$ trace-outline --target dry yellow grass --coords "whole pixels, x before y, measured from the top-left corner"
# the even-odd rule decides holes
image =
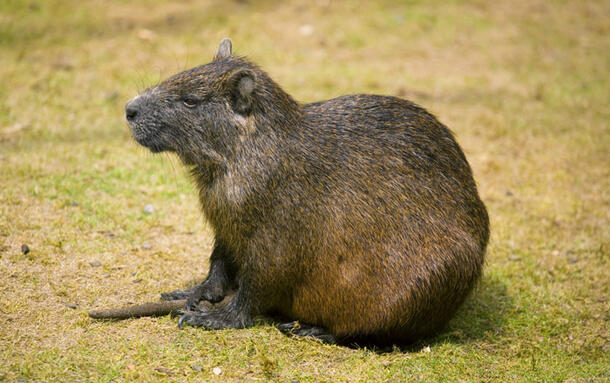
[[[0,381],[224,381],[228,380],[333,381],[609,381],[609,342],[610,142],[609,117],[610,3],[602,1],[403,2],[307,1],[270,2],[224,1],[141,2],[8,1],[0,3]],[[179,70],[209,61],[220,38],[232,36],[237,53],[250,55],[298,100],[309,101],[362,92],[400,95],[427,107],[454,131],[471,164],[493,224],[485,278],[445,333],[407,349],[381,353],[321,345],[311,341],[284,338],[271,326],[211,332],[194,329],[179,331],[171,318],[142,319],[116,322],[91,321],[87,309],[158,299],[158,293],[191,284],[205,276],[212,238],[198,211],[194,191],[176,158],[151,155],[133,143],[123,119],[123,103],[142,89]],[[152,215],[142,212],[147,203],[156,207]],[[20,245],[27,244],[32,251],[23,255]]]

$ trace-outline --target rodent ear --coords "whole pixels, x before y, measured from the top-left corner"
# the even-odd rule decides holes
[[[237,113],[244,114],[248,114],[251,112],[254,100],[254,93],[256,88],[257,76],[255,72],[249,69],[242,69],[233,73],[228,81],[228,84],[231,96],[232,107]]]
[[[232,42],[230,38],[224,38],[220,43],[218,50],[214,58],[215,61],[220,59],[229,58],[232,54]]]

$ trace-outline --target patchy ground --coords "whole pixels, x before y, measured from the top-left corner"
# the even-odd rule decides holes
[[[121,1],[6,1],[0,2],[0,381],[225,381],[229,380],[328,381],[610,381],[609,281],[610,211],[610,91],[608,71],[610,60],[610,2],[598,1],[513,1],[341,2],[319,1],[281,2],[216,1],[170,2],[144,1],[129,5]],[[170,317],[109,322],[89,320],[86,310],[157,299],[158,293],[191,284],[204,277],[213,238],[199,214],[194,191],[178,160],[168,155],[153,156],[132,141],[123,118],[123,103],[142,89],[179,70],[209,61],[221,37],[231,36],[235,50],[259,63],[299,101],[312,101],[360,91],[405,96],[429,109],[454,131],[471,164],[492,221],[492,232],[485,277],[445,333],[404,350],[355,350],[284,337],[271,326],[210,332],[191,328],[181,331]]]

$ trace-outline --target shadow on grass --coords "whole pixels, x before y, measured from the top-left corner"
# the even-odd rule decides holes
[[[500,331],[505,321],[507,315],[513,304],[513,298],[508,294],[506,284],[496,277],[491,275],[489,276],[484,276],[480,283],[456,314],[456,315],[450,322],[446,330],[434,339],[436,341],[448,341],[456,343],[468,343],[469,341],[489,338],[492,337]]]

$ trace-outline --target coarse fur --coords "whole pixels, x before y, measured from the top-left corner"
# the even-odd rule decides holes
[[[180,323],[214,329],[251,327],[254,314],[277,313],[303,324],[282,329],[296,335],[311,335],[343,342],[365,338],[380,343],[407,343],[435,333],[445,325],[481,276],[489,233],[488,213],[478,195],[469,164],[450,131],[430,113],[411,102],[395,97],[371,95],[350,95],[311,104],[300,104],[281,89],[266,73],[245,58],[232,55],[230,40],[224,39],[213,62],[182,72],[145,91],[126,105],[126,112],[135,140],[154,151],[174,151],[188,167],[198,188],[200,205],[216,236],[208,278],[195,289],[164,294],[165,299],[190,299]],[[226,307],[203,311],[194,309],[199,300],[220,301],[232,288],[238,291]]]

